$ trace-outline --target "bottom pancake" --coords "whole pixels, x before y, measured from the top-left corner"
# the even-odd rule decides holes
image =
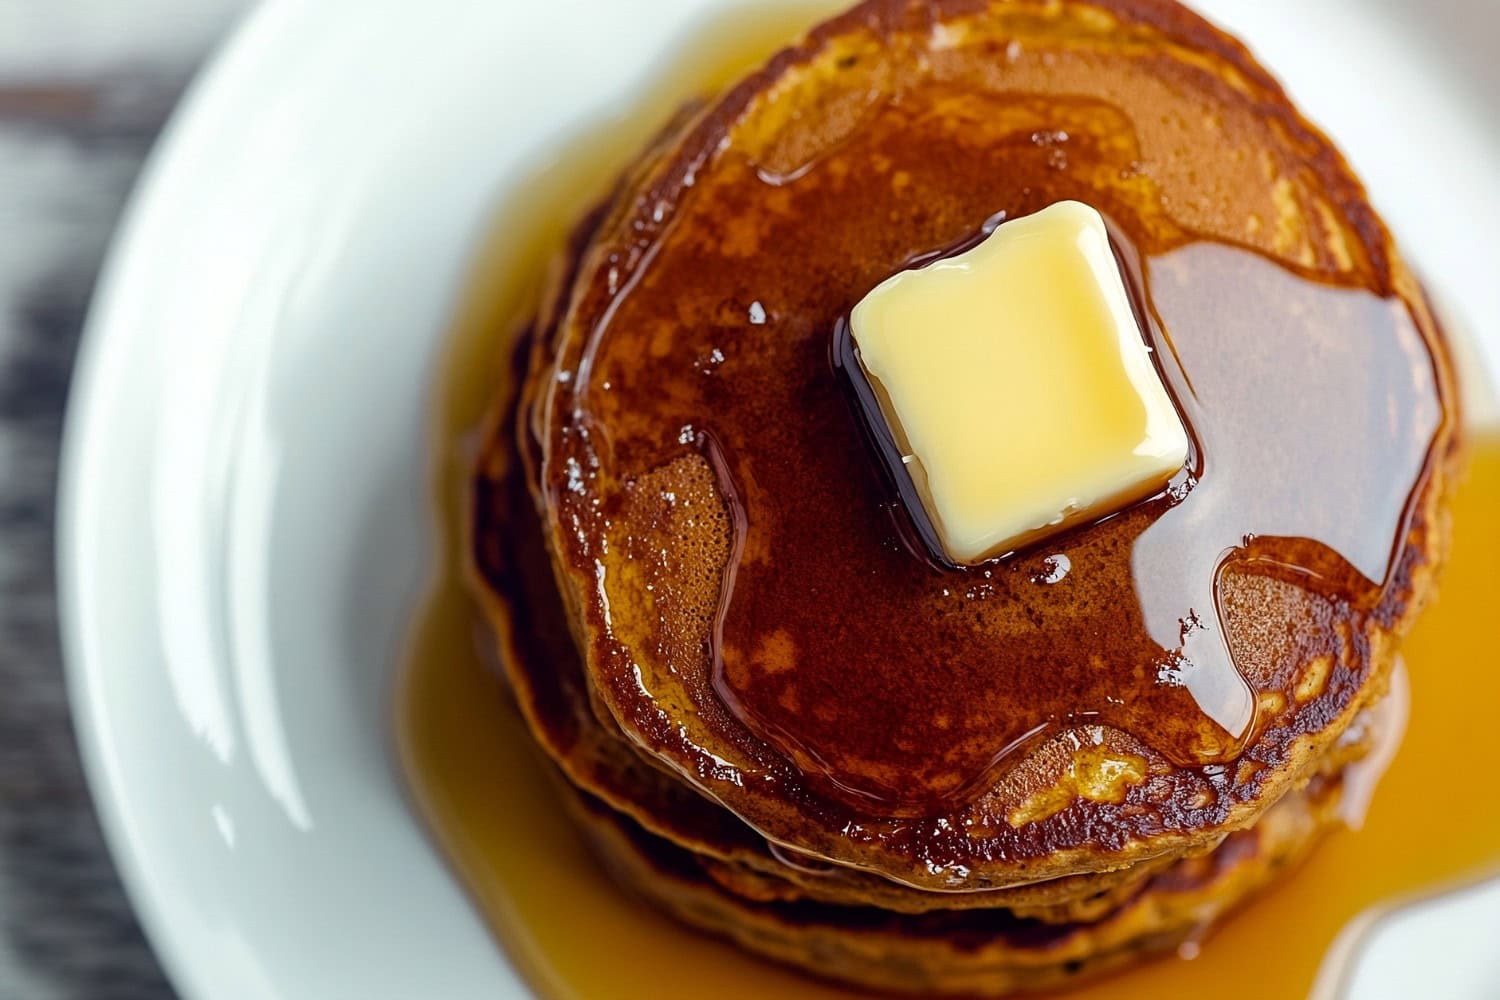
[[[659,837],[564,781],[559,781],[569,807],[595,853],[618,881],[687,925],[731,940],[745,949],[820,977],[896,994],[992,996],[1060,988],[1151,955],[1170,951],[1196,936],[1302,856],[1339,819],[1340,779],[1319,777],[1273,806],[1255,827],[1231,834],[1212,852],[1175,861],[1094,921],[1059,924],[1025,918],[1006,910],[966,910],[903,914],[867,907],[800,901],[746,899],[706,873],[699,857]]]

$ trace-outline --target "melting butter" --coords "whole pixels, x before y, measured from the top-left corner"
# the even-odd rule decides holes
[[[1074,525],[1097,519],[1159,492],[1184,465],[1189,454],[1188,435],[1145,345],[1101,215],[1083,203],[1066,201],[1000,226],[976,247],[924,267],[901,272],[876,287],[851,311],[850,328],[865,375],[869,378],[937,536],[952,562],[973,565]]]

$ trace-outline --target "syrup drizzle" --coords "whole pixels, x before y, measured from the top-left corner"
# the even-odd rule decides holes
[[[866,816],[923,817],[957,809],[995,781],[1008,759],[1082,720],[1127,732],[1180,768],[1227,763],[1242,752],[1257,715],[1269,726],[1293,703],[1297,666],[1326,654],[1358,675],[1365,665],[1364,623],[1384,609],[1393,552],[1406,533],[1413,492],[1443,420],[1438,377],[1425,340],[1402,302],[1379,291],[1297,272],[1249,250],[1203,239],[1121,256],[1133,266],[1156,357],[1198,443],[1196,462],[1165,494],[1053,541],[1045,554],[1069,559],[1068,577],[1048,588],[1030,582],[1046,568],[1028,551],[982,567],[938,573],[910,558],[892,510],[896,499],[866,455],[836,377],[806,360],[870,280],[863,273],[801,287],[768,264],[720,263],[698,251],[677,250],[668,234],[630,294],[614,300],[568,386],[578,386],[585,367],[612,390],[573,397],[596,447],[571,456],[567,434],[553,454],[625,483],[681,458],[649,430],[690,425],[712,434],[725,502],[736,515],[737,552],[757,554],[727,571],[712,665],[716,696],[760,739],[779,749],[815,789]],[[740,287],[778,287],[782,308],[753,332],[704,321],[676,327],[669,354],[652,354],[637,332],[659,330],[680,307],[682,287],[716,303]],[[810,255],[822,253],[819,233],[842,238],[816,183],[842,151],[775,191],[791,207],[768,223],[768,246],[794,239],[777,225],[807,226]],[[613,521],[617,546],[630,530],[589,484],[548,484],[562,517],[592,535]],[[905,119],[874,116],[864,126],[874,147],[920,181],[925,160],[901,160],[904,147],[931,155],[941,136],[910,142]],[[723,164],[698,183],[680,224],[689,233],[713,229],[713,184],[746,171]],[[1256,630],[1257,656],[1234,656],[1236,626]],[[1014,198],[1011,179],[980,195],[965,185],[962,200]],[[690,367],[715,351],[728,357],[707,379]],[[635,655],[611,637],[600,661]],[[1307,626],[1317,619],[1348,621],[1342,633]],[[691,675],[699,665],[673,662],[671,670]],[[671,592],[658,590],[657,607],[670,609]],[[1274,589],[1281,603],[1247,598]],[[723,185],[745,198],[742,181]],[[884,214],[881,193],[866,199]]]
[[[684,1000],[707,995],[732,1000],[847,1000],[858,994],[799,975],[687,930],[615,886],[589,852],[559,800],[548,770],[492,663],[462,572],[461,507],[469,482],[464,444],[483,411],[496,359],[495,318],[523,315],[530,307],[494,293],[486,277],[465,312],[455,344],[439,436],[438,494],[442,543],[435,587],[413,627],[397,709],[398,749],[414,800],[496,938],[540,997],[550,1000]],[[1500,527],[1491,514],[1500,504],[1500,434],[1476,441],[1472,474],[1455,501],[1455,548],[1441,595],[1404,646],[1411,682],[1411,720],[1401,748],[1371,797],[1360,832],[1334,832],[1304,865],[1177,955],[1157,960],[1063,995],[1073,1000],[1158,1000],[1162,997],[1212,995],[1223,1000],[1296,1000],[1306,997],[1339,931],[1371,907],[1500,874],[1500,798],[1474,794],[1467,761],[1486,760],[1493,750],[1487,728],[1476,724],[1473,705],[1500,703],[1500,673],[1486,669],[1491,637],[1474,623],[1487,621],[1500,598]]]
[[[533,311],[534,288],[580,198],[603,190],[611,175],[644,138],[629,123],[661,120],[683,93],[724,82],[840,0],[770,9],[759,5],[752,19],[721,22],[687,48],[622,132],[594,135],[559,160],[571,168],[539,177],[500,217],[492,243],[477,260],[475,288],[459,312],[436,440],[441,546],[435,589],[414,625],[397,706],[398,747],[414,798],[483,917],[539,995],[556,1000],[717,997],[733,1000],[778,996],[791,1000],[835,1000],[852,994],[758,961],[724,944],[688,932],[614,887],[587,852],[559,804],[529,735],[475,636],[476,614],[462,578],[461,499],[468,487],[469,459],[461,443],[479,421],[507,348],[494,331]],[[1500,437],[1478,442],[1472,479],[1456,501],[1456,546],[1443,594],[1405,646],[1413,685],[1413,716],[1404,747],[1375,795],[1362,834],[1336,834],[1304,867],[1201,942],[1195,961],[1164,959],[1067,996],[1092,1000],[1157,1000],[1162,996],[1213,994],[1226,1000],[1303,997],[1337,929],[1367,907],[1437,886],[1500,872],[1500,799],[1475,793],[1464,762],[1489,759],[1492,742],[1472,706],[1500,702],[1500,673],[1484,669],[1492,644],[1483,627],[1500,598],[1494,568],[1500,564],[1500,528],[1490,514],[1500,505]],[[1071,575],[1068,561],[1051,552],[1036,567],[1043,579]]]

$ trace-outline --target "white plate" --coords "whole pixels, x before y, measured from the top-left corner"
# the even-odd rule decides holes
[[[128,888],[175,984],[190,999],[511,998],[525,992],[408,809],[390,753],[388,690],[431,551],[427,448],[436,358],[471,253],[498,200],[514,199],[571,135],[632,108],[658,62],[721,4],[708,0],[327,1],[270,4],[258,10],[195,88],[156,155],[120,234],[88,328],[67,431],[60,524],[61,597],[76,719],[101,815]],[[1393,0],[1221,0],[1200,4],[1242,34],[1345,146],[1405,244],[1446,298],[1480,333],[1492,372],[1500,355],[1500,290],[1492,247],[1500,229],[1492,0],[1447,0],[1431,16]]]

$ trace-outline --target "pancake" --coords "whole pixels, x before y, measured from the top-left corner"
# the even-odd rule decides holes
[[[717,99],[690,105],[624,173],[615,191],[574,229],[483,429],[468,513],[473,590],[497,639],[498,663],[538,744],[556,765],[578,822],[615,876],[681,920],[822,976],[885,991],[990,995],[1055,987],[1171,947],[1203,930],[1307,849],[1333,822],[1345,781],[1395,725],[1382,708],[1402,638],[1431,592],[1450,537],[1446,503],[1462,457],[1451,359],[1425,297],[1346,163],[1241,46],[1171,0],[871,0],[822,25]],[[830,352],[838,322],[879,281],[970,241],[988,220],[1017,218],[1070,198],[1101,210],[1156,364],[1193,440],[1189,463],[1160,495],[977,568],[938,568],[905,545],[900,498],[869,451]]]
[[[772,852],[766,840],[737,818],[637,753],[606,715],[596,714],[548,563],[537,518],[517,464],[491,463],[492,478],[481,479],[471,506],[476,515],[473,572],[488,622],[494,627],[501,667],[535,738],[569,781],[658,837],[695,854],[711,877],[738,885],[743,892],[807,898],[846,905],[869,904],[900,912],[925,912],[933,909],[1006,907],[1041,919],[1074,920],[1081,913],[1097,913],[1105,896],[1129,890],[1174,859],[1165,857],[1121,868],[978,893],[939,893],[914,890],[874,874]]]
[[[692,118],[639,164],[574,261],[535,340],[524,400],[534,493],[594,716],[626,750],[794,854],[930,891],[983,891],[1105,872],[1210,848],[1306,780],[1352,719],[1384,693],[1397,644],[1428,594],[1449,533],[1443,503],[1458,459],[1456,410],[1448,352],[1422,294],[1348,167],[1240,45],[1172,2],[954,3],[868,2],[822,26]],[[1099,206],[1147,305],[1152,341],[1199,446],[1190,481],[1152,501],[985,569],[936,575],[896,542],[890,492],[870,462],[826,359],[832,326],[868,288],[924,253],[960,242],[997,211],[1021,216],[1066,197]],[[1192,678],[1215,670],[1224,682],[1253,692],[1253,726],[1240,734],[1220,725]],[[481,495],[514,445],[492,435],[480,465]],[[1074,568],[1059,587],[1041,585],[1043,560],[1063,554]]]
[[[630,821],[576,791],[567,792],[571,810],[593,849],[619,882],[684,923],[726,938],[746,949],[821,977],[882,991],[925,995],[996,996],[1066,987],[1176,947],[1202,934],[1210,923],[1302,857],[1337,819],[1339,784],[1321,781],[1284,798],[1252,829],[1230,835],[1216,850],[1202,857],[1181,860],[1154,878],[1144,889],[1097,921],[1057,926],[1017,917],[1001,909],[904,916],[875,909],[747,900],[704,878],[692,855],[646,833]]]
[[[1179,858],[1170,854],[1129,866],[982,892],[931,892],[916,890],[871,873],[833,866],[775,850],[759,834],[670,774],[652,766],[592,709],[580,661],[547,561],[535,508],[530,504],[517,455],[510,466],[496,463],[491,470],[510,469],[496,480],[483,480],[472,508],[495,515],[476,519],[475,563],[489,623],[496,627],[499,658],[528,726],[564,776],[590,799],[619,813],[650,836],[693,855],[702,873],[735,895],[759,902],[805,900],[846,906],[870,905],[899,914],[955,909],[1003,909],[1016,916],[1051,923],[1098,920]],[[1329,780],[1366,755],[1386,725],[1379,712],[1384,700],[1347,730],[1337,746],[1319,760],[1320,776]],[[587,227],[581,227],[577,245],[585,244]]]

